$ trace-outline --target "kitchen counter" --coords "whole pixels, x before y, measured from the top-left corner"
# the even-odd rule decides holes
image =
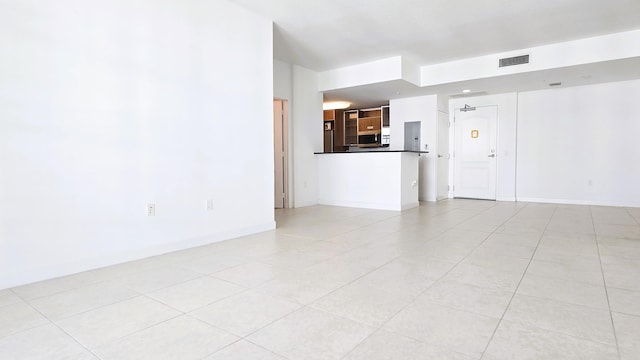
[[[388,210],[400,211],[419,206],[418,198],[419,168],[418,162],[421,151],[387,150],[378,151],[368,151],[321,153],[316,153],[318,176],[318,204]]]
[[[323,154],[346,154],[353,153],[353,154],[373,152],[399,153],[409,153],[426,154],[430,153],[427,151],[423,151],[401,150],[390,150],[386,148],[362,148],[362,150],[350,151],[328,152],[315,152],[314,154],[318,155]]]

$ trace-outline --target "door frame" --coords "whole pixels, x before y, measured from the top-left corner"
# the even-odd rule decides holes
[[[448,112],[440,111],[439,109],[438,114],[436,129],[437,136],[435,157],[436,161],[436,201],[444,200],[453,197],[452,187],[451,184],[453,177],[451,176],[452,172],[452,166],[451,147],[453,143],[451,131],[452,130],[450,117]],[[440,180],[443,174],[447,176],[445,181],[447,188],[446,196],[440,198],[439,187],[442,185]],[[446,171],[440,166],[440,156],[446,157],[447,166]],[[445,149],[440,142],[440,139],[444,132],[446,134],[447,144]],[[441,121],[445,119],[447,123],[445,128],[441,127]],[[446,151],[445,155],[442,154]]]
[[[473,105],[469,105],[465,104],[464,107],[469,106],[477,109],[480,108],[484,108],[495,107],[495,152],[496,156],[495,161],[495,190],[494,201],[498,200],[499,178],[500,157],[498,148],[500,143],[499,138],[499,104]],[[455,185],[459,175],[456,171],[458,158],[456,152],[458,143],[457,130],[458,122],[456,121],[456,117],[460,112],[461,107],[458,106],[453,109],[453,123],[452,130],[453,144],[451,144],[453,151],[452,161],[450,164],[452,176],[451,183],[452,185],[450,194],[452,198],[466,198],[464,197],[456,197]]]
[[[289,102],[287,99],[275,98],[273,99],[274,109],[273,125],[274,133],[274,208],[278,208],[275,203],[275,187],[277,183],[275,176],[275,165],[278,145],[280,145],[281,151],[282,166],[283,172],[282,176],[283,186],[283,203],[281,208],[290,208],[289,183],[289,125]],[[276,109],[278,102],[281,107],[280,112],[281,116],[279,120],[277,117]],[[281,144],[277,144],[277,139],[275,134],[279,129],[280,133]]]

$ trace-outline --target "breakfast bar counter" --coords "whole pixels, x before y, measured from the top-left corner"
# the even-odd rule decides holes
[[[387,150],[382,151],[372,150],[373,151],[317,153],[319,204],[352,207],[400,211],[418,206],[419,158],[421,151]]]

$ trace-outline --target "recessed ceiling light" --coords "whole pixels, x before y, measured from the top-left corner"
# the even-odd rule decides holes
[[[469,93],[472,91],[469,89],[466,89],[462,90],[462,93]]]
[[[343,109],[347,108],[351,106],[351,103],[346,101],[333,101],[329,102],[324,102],[323,105],[323,110],[328,110]]]

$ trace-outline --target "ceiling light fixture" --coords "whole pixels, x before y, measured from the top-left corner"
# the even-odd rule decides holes
[[[472,91],[469,89],[466,89],[462,90],[462,93],[469,93]]]
[[[323,105],[323,110],[328,110],[343,109],[347,108],[351,106],[351,103],[346,101],[333,101],[329,102],[324,102]]]

